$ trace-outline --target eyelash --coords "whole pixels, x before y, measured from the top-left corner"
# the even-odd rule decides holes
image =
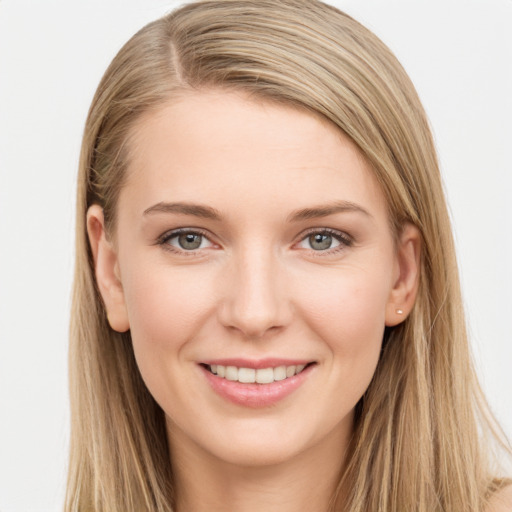
[[[296,245],[302,242],[312,235],[327,235],[339,242],[339,246],[322,250],[308,249],[315,257],[319,257],[329,255],[333,255],[353,245],[354,241],[352,237],[346,233],[329,228],[313,228],[301,234],[299,240],[293,244]],[[192,234],[202,236],[211,242],[208,233],[198,228],[180,228],[163,234],[157,240],[157,244],[163,247],[164,249],[177,254],[189,257],[199,255],[200,249],[190,250],[176,248],[168,243],[172,239],[184,234]]]
[[[354,242],[353,238],[349,235],[347,233],[329,228],[313,228],[300,235],[299,244],[313,235],[328,235],[340,243],[338,247],[321,250],[315,250],[311,248],[308,250],[316,257],[322,257],[334,255],[352,246]]]
[[[201,236],[205,238],[210,241],[208,233],[198,228],[181,228],[167,232],[160,236],[157,240],[157,244],[161,246],[165,250],[170,251],[170,252],[188,257],[198,256],[199,250],[193,250],[179,249],[173,246],[168,243],[171,239],[175,238],[181,235],[192,234]]]

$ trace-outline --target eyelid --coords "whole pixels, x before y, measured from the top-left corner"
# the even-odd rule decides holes
[[[323,227],[314,227],[308,229],[300,234],[293,246],[295,246],[313,234],[327,234],[333,237],[339,242],[338,246],[324,250],[304,249],[312,253],[316,256],[329,255],[342,251],[353,245],[354,241],[353,237],[346,232],[331,228]],[[200,235],[207,239],[213,246],[219,246],[212,239],[211,233],[201,228],[191,227],[183,227],[169,230],[165,232],[157,238],[156,245],[160,245],[166,250],[179,254],[190,256],[197,255],[206,248],[192,250],[180,249],[167,243],[170,239],[178,236],[181,234],[186,234],[191,233]]]
[[[300,234],[297,241],[294,245],[297,245],[313,234],[328,234],[340,242],[340,245],[323,251],[311,249],[303,249],[309,251],[316,256],[331,255],[346,249],[354,244],[354,240],[352,236],[345,232],[331,228],[323,227],[317,227],[315,228],[310,228]]]
[[[160,245],[165,250],[178,254],[188,256],[192,256],[197,255],[206,249],[206,248],[191,250],[181,249],[168,243],[169,240],[183,234],[196,234],[201,236],[208,240],[212,246],[219,246],[214,241],[213,243],[210,233],[201,228],[191,227],[184,227],[180,228],[172,229],[165,232],[157,238],[156,245]]]

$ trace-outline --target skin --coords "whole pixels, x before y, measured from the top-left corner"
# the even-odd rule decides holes
[[[492,498],[488,508],[488,512],[512,512],[512,486],[509,485],[499,492]]]
[[[420,244],[417,228],[407,224],[395,240],[390,225],[385,200],[369,165],[352,142],[326,120],[289,107],[255,101],[238,92],[214,91],[189,92],[140,120],[131,135],[128,179],[119,197],[117,226],[110,238],[105,232],[101,207],[93,205],[88,212],[88,229],[96,267],[96,275],[113,330],[131,331],[136,359],[146,385],[166,414],[176,486],[179,512],[208,510],[269,511],[326,510],[343,464],[345,451],[352,431],[354,407],[368,387],[378,361],[384,328],[403,322],[413,305],[417,287]],[[223,357],[304,359],[315,363],[299,389],[270,407],[249,408],[229,402],[210,388],[199,362]],[[163,202],[205,205],[218,211],[219,220],[183,212],[147,210]],[[186,251],[170,231],[191,227],[204,235],[199,249]],[[345,208],[329,214],[324,211],[290,220],[295,211],[342,204]],[[331,247],[319,250],[309,237],[327,230],[333,235]]]

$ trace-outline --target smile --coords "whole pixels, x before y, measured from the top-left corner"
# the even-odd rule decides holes
[[[203,374],[213,391],[222,398],[239,406],[254,408],[267,407],[278,403],[303,385],[318,366],[316,362],[296,361],[277,359],[268,359],[256,362],[242,359],[232,359],[203,362],[199,364]]]
[[[297,365],[282,366],[263,368],[258,369],[232,366],[226,366],[218,364],[212,364],[205,367],[213,374],[230,381],[236,381],[242,383],[248,383],[269,384],[277,381],[281,381],[294,376],[302,372],[307,365],[303,364]]]

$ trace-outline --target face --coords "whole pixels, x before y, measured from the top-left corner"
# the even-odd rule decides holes
[[[89,211],[89,229],[96,260],[98,280],[114,330],[130,329],[137,362],[146,385],[167,416],[171,443],[187,443],[213,458],[238,464],[266,464],[289,460],[322,445],[339,446],[351,433],[354,408],[370,383],[378,361],[385,325],[398,324],[413,302],[415,242],[405,235],[397,243],[392,235],[385,200],[368,164],[350,140],[321,118],[287,107],[253,101],[241,94],[213,91],[187,94],[141,120],[132,134],[128,180],[120,195],[114,246],[105,240],[100,211]]]

